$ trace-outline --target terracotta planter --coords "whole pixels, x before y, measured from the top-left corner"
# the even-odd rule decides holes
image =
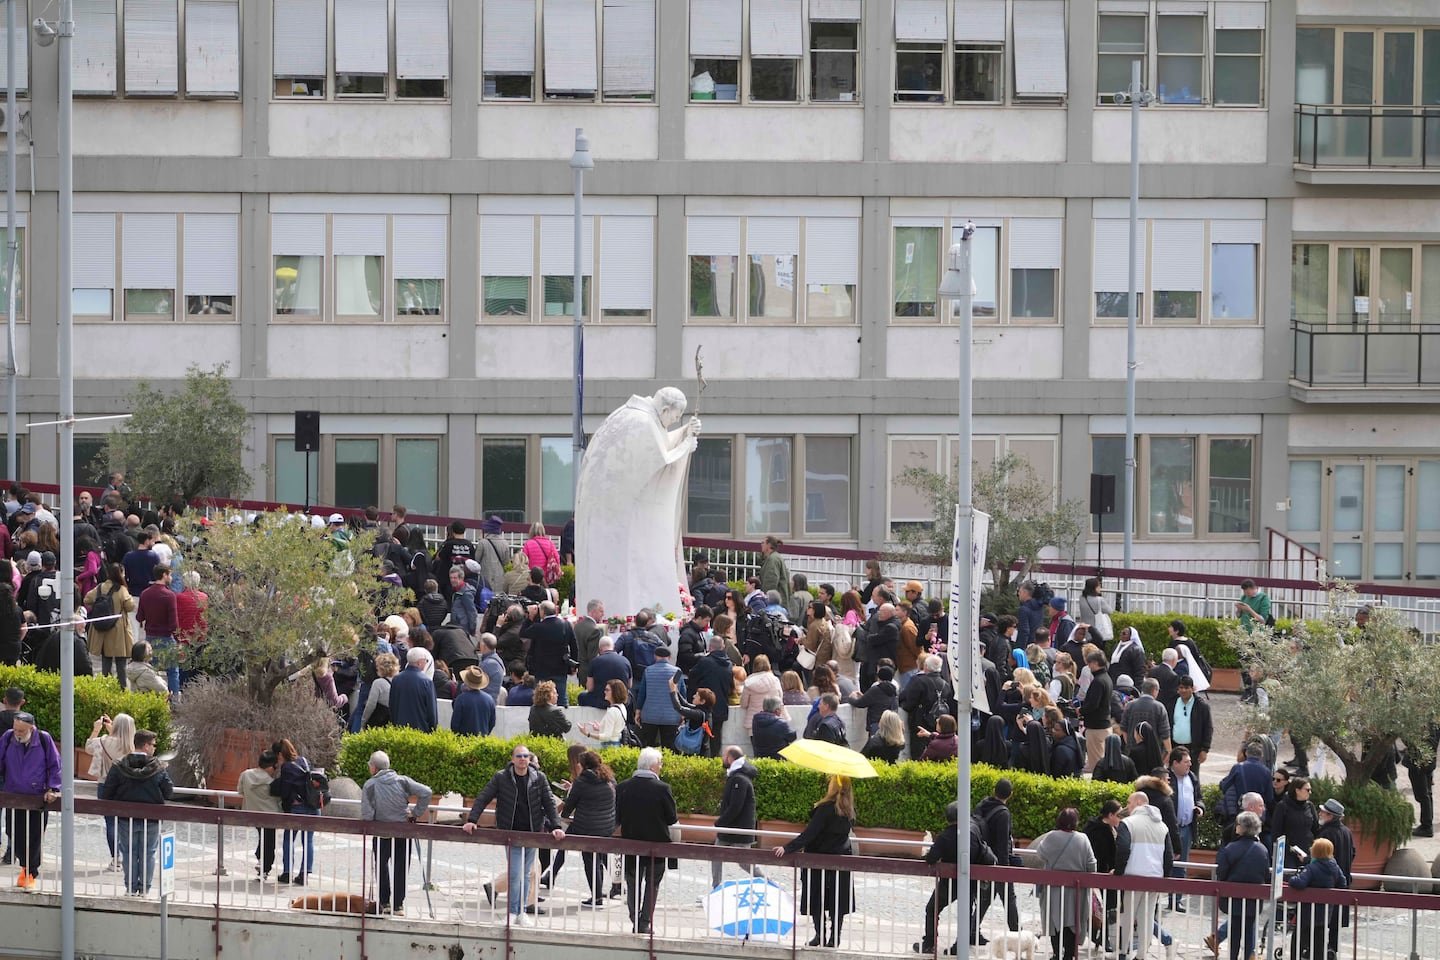
[[[714,828],[714,816],[681,813],[677,821],[683,829],[680,836],[681,841],[687,843],[714,845],[716,838],[716,832]]]
[[[1215,667],[1212,674],[1210,690],[1215,692],[1226,693],[1238,693],[1242,690],[1241,673],[1238,668],[1229,668]]]
[[[1381,842],[1367,830],[1364,823],[1346,821],[1354,836],[1355,854],[1351,873],[1380,875],[1384,873],[1384,868],[1395,848],[1394,843],[1387,841]],[[1379,881],[1355,879],[1352,889],[1363,890],[1372,890],[1379,889]]]
[[[864,856],[899,858],[922,858],[926,851],[925,834],[915,831],[886,828],[857,827],[853,831],[857,841],[857,854]],[[874,841],[908,841],[903,846],[892,842],[878,843]]]
[[[97,779],[88,774],[94,758],[82,747],[76,747],[74,753],[74,771],[76,779],[91,781]]]
[[[254,765],[261,752],[268,748],[273,741],[269,735],[252,731],[227,728],[222,731],[219,743],[211,756],[209,773],[206,778],[206,788],[213,790],[233,791],[237,788],[239,775]]]
[[[1203,849],[1192,847],[1187,858],[1189,862],[1214,865],[1218,851],[1211,849]],[[1207,870],[1187,870],[1187,878],[1208,880],[1213,878],[1213,871]]]

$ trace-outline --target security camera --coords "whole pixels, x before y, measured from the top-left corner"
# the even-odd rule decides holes
[[[32,29],[37,45],[47,47],[53,44],[57,35],[55,28],[41,17],[37,17],[32,24]]]

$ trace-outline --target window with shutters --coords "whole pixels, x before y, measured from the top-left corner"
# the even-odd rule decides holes
[[[621,102],[652,101],[655,93],[656,49],[656,0],[482,0],[481,58],[485,101]]]
[[[28,266],[27,226],[28,213],[16,211],[16,254],[14,262],[15,290],[15,316],[18,323],[27,320],[26,303]],[[0,211],[0,317],[8,310],[10,293],[11,259],[8,249],[4,248],[5,240],[4,214]]]
[[[689,316],[692,322],[813,323],[853,323],[856,318],[855,300],[859,259],[859,219],[850,217],[758,216],[691,216],[687,218],[687,245],[689,268]]]
[[[15,13],[16,28],[15,37],[16,48],[15,83],[18,97],[28,96],[29,48],[31,34],[29,8],[28,0],[13,0],[16,4]],[[0,17],[0,84],[7,83],[8,69],[7,53],[8,31],[3,17]]]
[[[240,37],[239,0],[72,0],[76,28],[71,75],[76,96],[155,98],[238,98],[240,91]],[[25,52],[23,42],[17,64],[22,74],[20,88],[24,90]],[[3,77],[3,50],[0,50],[0,77]]]
[[[1155,218],[1139,220],[1137,240],[1137,321],[1152,324],[1255,323],[1260,319],[1258,287],[1262,222],[1257,220]],[[1122,219],[1099,218],[1094,221],[1094,266],[1095,314],[1096,320],[1125,320],[1128,311],[1129,269],[1129,223]]]
[[[572,322],[575,305],[573,217],[567,215],[490,212],[482,208],[480,255],[482,320],[513,323]],[[593,321],[597,295],[601,321],[623,323],[651,323],[654,295],[655,215],[635,210],[602,211],[583,219],[581,305],[582,318]]]
[[[895,101],[900,103],[977,105],[1055,101],[1066,96],[1066,0],[895,0]]]
[[[1063,223],[1059,218],[972,219],[977,229],[972,239],[973,317],[977,323],[1052,323],[1060,320],[1059,297]],[[917,320],[933,322],[944,314],[939,309],[938,287],[949,246],[959,242],[965,218],[959,217],[896,218],[893,223],[893,261],[892,314],[896,321]],[[950,322],[958,321],[958,304],[950,310]]]
[[[273,60],[274,94],[276,98],[408,100],[447,99],[451,68],[449,0],[273,0]]]
[[[448,217],[439,213],[287,212],[271,214],[271,240],[274,289],[273,314],[276,319],[370,323],[400,321],[439,323],[445,314],[448,253]]]
[[[861,0],[689,0],[690,100],[696,102],[796,103],[854,103],[860,99],[859,79]]]
[[[235,318],[238,287],[238,215],[231,213],[82,212],[75,215],[72,273],[72,310],[77,319],[155,323],[182,320],[230,321]]]
[[[1114,104],[1115,94],[1129,88],[1132,61],[1141,62],[1142,87],[1155,93],[1157,103],[1176,106],[1262,106],[1267,8],[1264,0],[1099,0],[1097,32],[1097,88],[1099,104]]]

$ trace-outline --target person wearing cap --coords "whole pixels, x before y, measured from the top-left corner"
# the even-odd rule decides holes
[[[1345,806],[1333,797],[1326,800],[1317,811],[1320,825],[1315,834],[1316,840],[1328,840],[1333,848],[1333,858],[1345,879],[1345,887],[1353,886],[1352,869],[1355,853],[1354,835],[1344,822]],[[1337,955],[1338,927],[1332,925],[1328,932],[1327,956]],[[1341,910],[1340,925],[1348,926],[1350,922],[1349,906],[1343,906]]]
[[[916,629],[917,638],[922,644],[928,631],[930,624],[927,605],[924,598],[924,586],[920,581],[910,580],[905,585],[903,593],[905,601],[909,603],[911,608],[909,616]]]
[[[338,513],[332,513],[329,517],[327,523],[327,532],[330,540],[338,551],[346,549],[351,541],[352,535],[346,524],[345,516]]]
[[[51,734],[37,728],[34,715],[21,711],[15,714],[11,729],[0,736],[0,779],[8,793],[41,797],[46,805],[52,803],[61,795],[61,760]],[[21,868],[15,885],[26,890],[34,889],[39,874],[44,831],[48,822],[48,811],[36,809],[14,810],[12,827],[14,857]]]
[[[1049,612],[1049,620],[1048,624],[1051,643],[1051,648],[1057,651],[1061,650],[1069,639],[1076,627],[1076,622],[1074,618],[1068,611],[1068,601],[1064,596],[1053,596],[1048,604]]]
[[[670,694],[670,680],[675,679],[679,696],[682,700],[687,698],[686,679],[681,671],[670,662],[670,649],[662,644],[655,648],[655,662],[646,667],[634,691],[636,719],[640,724],[642,739],[646,746],[672,748],[681,717],[674,706]]]
[[[10,687],[5,692],[0,704],[0,731],[12,730],[14,718],[23,710],[26,700],[24,692],[20,687]],[[12,860],[11,842],[13,835],[13,810],[5,808],[3,812],[4,852],[0,857],[0,864],[10,864]],[[5,791],[4,778],[0,776],[0,792]]]
[[[490,683],[490,679],[486,672],[477,666],[470,666],[461,671],[460,676],[463,688],[452,702],[451,729],[454,733],[485,736],[490,734],[494,727],[496,716],[496,702],[486,690]]]

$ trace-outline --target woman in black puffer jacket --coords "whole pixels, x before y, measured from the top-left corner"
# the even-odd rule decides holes
[[[562,815],[572,818],[567,830],[570,835],[611,837],[616,826],[615,798],[615,775],[596,752],[588,749],[579,758],[581,772],[572,785],[562,807]],[[590,897],[580,903],[582,907],[597,908],[602,905],[607,870],[606,855],[602,853],[583,852],[582,856]]]
[[[1270,818],[1270,830],[1273,838],[1284,836],[1286,840],[1286,866],[1297,868],[1301,866],[1300,852],[1308,853],[1313,843],[1318,826],[1318,819],[1315,807],[1311,800],[1311,785],[1306,777],[1292,777],[1289,782],[1286,794],[1276,802]]]

